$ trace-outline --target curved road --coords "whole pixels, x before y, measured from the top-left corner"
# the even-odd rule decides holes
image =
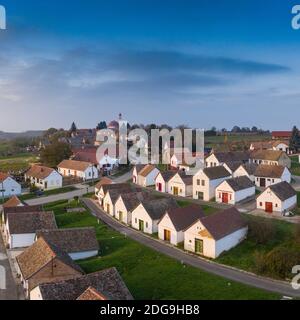
[[[279,293],[285,296],[296,297],[300,297],[300,290],[294,290],[288,282],[276,281],[271,279],[257,276],[257,275],[245,272],[222,265],[191,255],[171,246],[167,245],[164,243],[149,237],[122,224],[112,218],[102,211],[100,207],[93,201],[85,198],[83,200],[85,204],[91,211],[94,215],[112,228],[121,233],[126,235],[134,240],[159,252],[187,264],[203,270],[207,272],[238,282],[269,291]]]

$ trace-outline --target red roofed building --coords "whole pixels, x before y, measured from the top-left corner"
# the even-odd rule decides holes
[[[283,139],[290,139],[292,135],[292,131],[273,131],[272,134],[272,139],[280,140]]]

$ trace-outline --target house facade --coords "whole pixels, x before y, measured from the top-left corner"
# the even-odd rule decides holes
[[[63,179],[61,175],[55,170],[51,168],[43,166],[34,165],[26,172],[24,177],[26,181],[40,189],[45,190],[49,190],[54,189],[61,188],[63,184]]]
[[[95,179],[97,179],[99,174],[97,169],[92,163],[79,161],[71,160],[63,160],[58,166],[58,172],[64,177],[72,177],[81,179],[84,181]]]
[[[250,180],[254,182],[255,180],[255,173],[257,166],[258,165],[251,163],[247,163],[249,164],[244,164],[239,166],[233,173],[233,176],[234,178],[243,176],[247,176]]]
[[[225,164],[226,163],[248,163],[250,158],[250,153],[248,152],[244,152],[238,151],[236,152],[215,152],[209,155],[205,160],[205,166],[208,167],[212,167],[221,166]]]
[[[187,175],[185,172],[181,171],[176,173],[173,177],[169,179],[167,186],[168,190],[168,193],[173,195],[176,196],[184,197],[188,197],[192,196],[193,192],[193,176],[191,175]]]
[[[149,165],[145,165],[142,169],[138,170],[136,166],[133,173],[133,179],[134,183],[138,185],[143,187],[154,186],[155,184],[155,180],[160,171],[153,165],[147,164]]]
[[[156,176],[155,181],[155,187],[156,191],[164,193],[168,193],[168,183],[171,178],[177,173],[177,171],[171,170],[169,171],[161,172]]]
[[[265,188],[275,184],[277,184],[284,181],[288,183],[291,183],[292,176],[290,170],[286,167],[279,165],[274,166],[270,165],[259,165],[256,170],[255,173],[255,183],[257,187]]]
[[[16,195],[20,195],[21,193],[21,185],[10,176],[8,174],[0,172],[0,194],[1,198],[3,196],[4,198],[9,197]]]
[[[259,165],[280,165],[284,167],[291,168],[291,160],[288,155],[284,152],[283,151],[267,150],[260,150],[262,151],[257,151],[252,153],[251,156],[251,162],[256,164]]]
[[[193,199],[200,199],[205,201],[209,201],[215,197],[215,191],[217,186],[221,183],[227,179],[231,178],[231,174],[226,170],[224,166],[219,166],[215,167],[210,167],[202,169],[193,177]]]

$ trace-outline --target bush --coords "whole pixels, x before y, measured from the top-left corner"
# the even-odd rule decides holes
[[[297,224],[294,231],[294,239],[297,245],[300,245],[300,224]]]
[[[270,241],[271,241],[275,238],[276,230],[273,221],[270,219],[251,219],[249,222],[249,230],[248,237],[249,239],[257,244],[266,244]]]

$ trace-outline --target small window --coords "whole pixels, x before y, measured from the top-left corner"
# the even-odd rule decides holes
[[[197,185],[200,186],[200,179],[197,179]]]
[[[137,223],[137,218],[135,218],[135,223]]]
[[[260,204],[261,208],[263,205],[263,203],[261,201]]]
[[[148,222],[146,222],[146,228],[148,228]]]
[[[202,186],[205,186],[205,180],[202,180]]]

